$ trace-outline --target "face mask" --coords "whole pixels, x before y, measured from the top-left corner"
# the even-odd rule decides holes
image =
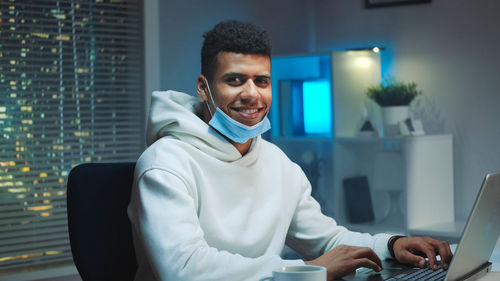
[[[208,124],[210,125],[222,134],[233,141],[239,143],[244,143],[253,138],[267,131],[271,128],[270,122],[266,115],[263,120],[256,124],[252,126],[248,126],[241,123],[233,119],[226,114],[219,108],[215,104],[212,95],[207,79],[205,77],[205,80],[210,97],[213,104],[216,109],[213,114],[207,102],[208,109],[212,117]]]

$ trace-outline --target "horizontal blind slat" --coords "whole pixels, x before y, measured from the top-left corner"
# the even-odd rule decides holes
[[[68,235],[67,230],[57,233],[40,233],[40,235],[36,235],[23,237],[15,237],[10,239],[6,239],[0,240],[3,245],[0,245],[0,253],[7,253],[20,250],[33,248],[33,245],[39,246],[43,246],[42,242],[50,245],[57,244],[61,244],[61,240],[65,240],[69,239]],[[8,246],[2,246],[4,245],[10,245]]]
[[[13,256],[25,253],[26,252],[42,252],[58,250],[65,250],[69,248],[69,245],[67,246],[69,239],[65,239],[63,240],[59,239],[55,241],[45,241],[34,243],[30,243],[25,245],[25,247],[21,247],[17,248],[13,247],[7,251],[0,251],[0,256]]]
[[[1,263],[0,268],[7,268],[24,267],[34,265],[41,265],[60,261],[71,260],[72,258],[71,250],[68,245],[67,247],[53,247],[49,250],[45,252],[42,250],[35,252],[29,252],[23,251],[19,254],[17,254],[17,259],[15,253],[9,257],[14,257],[14,259],[7,260]]]
[[[30,222],[42,222],[47,221],[66,220],[67,218],[66,213],[63,211],[59,210],[52,215],[47,217],[29,217],[31,218],[27,220],[11,219],[2,219],[0,223],[3,224],[13,224],[17,223],[20,224]]]
[[[14,232],[14,233],[18,231],[25,231],[33,229],[41,229],[54,227],[58,228],[62,225],[66,226],[67,222],[64,220],[56,220],[54,221],[48,221],[41,223],[36,223],[21,225],[11,225],[7,228],[5,228],[5,230]]]
[[[14,231],[10,230],[6,232],[0,232],[0,240],[2,244],[5,239],[9,239],[17,237],[24,237],[31,236],[48,234],[53,233],[67,232],[67,226],[65,225],[60,225],[59,227],[55,226],[48,228],[26,229],[19,231]]]

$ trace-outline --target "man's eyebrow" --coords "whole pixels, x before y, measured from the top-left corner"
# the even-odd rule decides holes
[[[227,72],[229,73],[225,73],[223,76],[223,78],[232,77],[246,77],[246,75],[241,73],[233,72]]]
[[[223,78],[232,77],[237,77],[241,78],[244,77],[248,77],[248,76],[242,73],[234,72],[228,72],[223,75]],[[262,75],[256,75],[253,77],[263,79],[269,79],[271,78],[270,75],[266,74]]]
[[[261,79],[271,79],[271,76],[269,75],[257,75],[254,77]]]

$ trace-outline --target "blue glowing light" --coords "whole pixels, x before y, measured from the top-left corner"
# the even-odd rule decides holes
[[[316,80],[312,81],[303,81],[303,103],[304,125],[305,134],[327,134],[331,133],[332,124],[331,119],[331,97],[330,82],[326,80]]]

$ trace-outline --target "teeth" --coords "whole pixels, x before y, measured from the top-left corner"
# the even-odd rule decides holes
[[[245,113],[249,114],[254,113],[258,111],[258,109],[241,109],[240,111],[244,113]]]

